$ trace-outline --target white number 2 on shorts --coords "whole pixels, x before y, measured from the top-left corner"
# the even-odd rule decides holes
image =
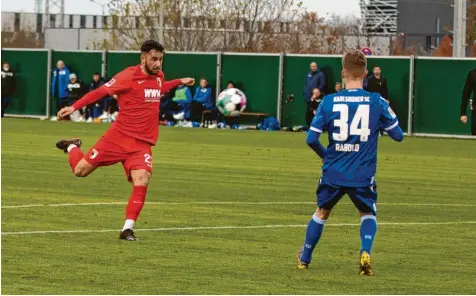
[[[144,154],[145,159],[145,163],[146,162],[148,166],[152,168],[152,158],[150,154]]]

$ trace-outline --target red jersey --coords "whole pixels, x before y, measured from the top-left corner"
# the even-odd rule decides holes
[[[160,98],[167,92],[181,83],[180,79],[165,82],[163,71],[161,71],[156,75],[147,75],[142,72],[140,65],[129,67],[116,75],[107,83],[101,86],[110,96],[117,94],[117,99],[120,110],[119,114],[111,129],[115,129],[124,134],[149,143],[155,145],[158,137],[159,125],[159,116]]]

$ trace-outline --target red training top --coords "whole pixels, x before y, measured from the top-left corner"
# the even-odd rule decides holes
[[[143,73],[139,65],[135,66],[129,67],[119,73],[107,83],[92,92],[89,93],[73,104],[73,108],[77,110],[97,101],[107,95],[111,96],[116,94],[120,111],[116,121],[112,124],[111,129],[115,129],[124,134],[149,143],[155,145],[158,137],[159,125],[159,116],[160,98],[164,94],[181,83],[180,79],[165,81],[164,74],[161,70],[157,75],[147,75]]]

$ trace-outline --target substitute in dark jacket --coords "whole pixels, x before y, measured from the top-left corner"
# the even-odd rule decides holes
[[[468,73],[462,94],[462,101],[460,111],[461,116],[460,120],[465,124],[466,124],[468,120],[467,116],[467,112],[466,112],[468,104],[469,103],[472,116],[471,121],[471,134],[476,136],[476,98],[475,100],[476,92],[476,69],[474,69]],[[472,100],[471,98],[472,93]]]
[[[317,63],[314,62],[310,64],[310,72],[308,72],[304,89],[304,95],[306,102],[306,122],[308,121],[309,111],[307,111],[311,109],[311,98],[313,94],[313,90],[317,88],[320,90],[321,95],[325,95],[326,83],[326,78],[325,73],[321,71],[318,67]],[[306,124],[310,125],[310,122]]]
[[[308,108],[306,114],[306,122],[309,127],[311,123],[322,100],[321,92],[320,92],[319,88],[315,88],[311,97],[311,99],[308,104]]]
[[[325,94],[326,84],[326,78],[324,72],[321,71],[318,67],[317,63],[314,62],[310,64],[310,72],[307,73],[305,86],[304,89],[304,95],[306,102],[309,102],[311,99],[313,91],[317,87],[323,95]]]
[[[67,99],[62,108],[71,105],[76,101],[80,99],[85,93],[85,89],[84,85],[78,78],[75,73],[71,73],[69,77],[70,78],[69,82],[67,86],[68,94]]]
[[[2,65],[2,69],[1,74],[2,74],[1,87],[1,95],[2,99],[1,112],[1,117],[4,117],[4,114],[6,109],[10,103],[11,99],[16,87],[16,80],[15,73],[12,71],[8,62],[4,62]]]
[[[91,122],[93,117],[94,117],[94,107],[96,106],[100,108],[101,112],[101,113],[100,117],[107,118],[108,102],[111,102],[111,97],[107,97],[95,103],[91,104],[87,106],[86,117],[86,119],[90,122]],[[92,91],[104,85],[105,81],[101,76],[100,73],[93,73],[93,78],[89,86],[89,91]]]
[[[379,66],[375,66],[373,69],[373,74],[368,80],[367,91],[372,92],[379,93],[382,97],[388,101],[389,97],[387,81],[384,77],[381,76],[381,70]]]

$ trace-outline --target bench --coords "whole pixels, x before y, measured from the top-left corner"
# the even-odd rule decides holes
[[[260,112],[241,112],[239,116],[225,115],[222,116],[227,117],[239,118],[245,116],[250,116],[257,117],[257,123],[259,123],[260,118],[264,118],[268,116],[269,116],[269,114]],[[206,114],[211,114],[215,111],[211,110],[205,110],[203,111],[202,112],[202,122],[204,122],[204,118]],[[216,111],[214,112],[218,112],[220,111]]]

